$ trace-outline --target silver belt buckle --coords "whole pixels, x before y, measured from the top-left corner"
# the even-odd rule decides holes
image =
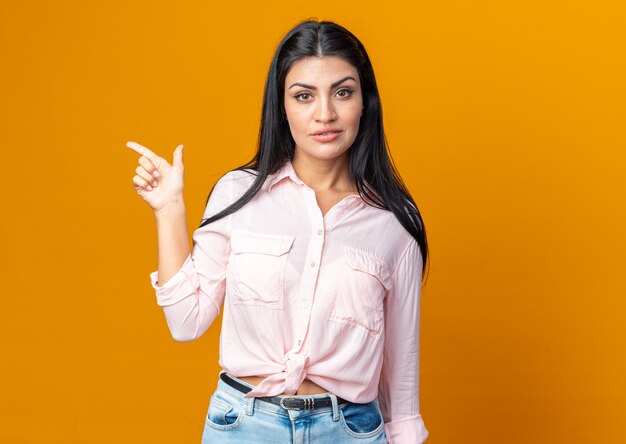
[[[301,410],[297,407],[288,407],[283,404],[283,401],[288,398],[291,398],[289,397],[282,397],[280,400],[279,404],[285,409]]]
[[[309,409],[313,409],[314,407],[314,398],[296,398],[297,399],[302,399],[304,403],[304,407],[302,409],[298,407],[288,407],[283,404],[283,401],[288,398],[294,398],[296,397],[282,397],[279,403],[283,408],[288,409],[296,410]]]

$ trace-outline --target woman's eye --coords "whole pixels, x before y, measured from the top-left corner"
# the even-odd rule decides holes
[[[302,93],[295,95],[295,98],[298,100],[306,100],[306,98],[302,98],[302,96],[310,96],[310,94],[305,92],[303,93]]]
[[[344,89],[339,90],[337,93],[338,94],[342,92],[343,92],[347,93],[341,96],[342,97],[348,97],[352,95],[353,91],[353,90],[344,88]]]

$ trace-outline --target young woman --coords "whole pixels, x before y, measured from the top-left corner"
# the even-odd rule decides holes
[[[135,142],[126,145],[141,154],[133,182],[136,190],[155,212],[158,236],[158,269],[149,276],[174,340],[190,341],[202,336],[223,309],[219,362],[222,368],[206,417],[202,443],[422,443],[428,434],[419,411],[419,323],[421,287],[428,250],[423,221],[415,203],[392,164],[384,135],[381,104],[372,66],[363,45],[351,32],[332,22],[307,20],[292,28],[281,41],[272,60],[265,87],[258,150],[251,161],[222,175],[210,192],[201,226],[195,230],[190,251],[185,218],[182,145],[175,149],[172,164]]]

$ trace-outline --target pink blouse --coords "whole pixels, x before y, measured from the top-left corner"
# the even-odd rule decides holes
[[[336,204],[323,217],[314,191],[297,176],[288,160],[281,169],[268,177],[259,193],[239,211],[193,231],[194,247],[179,271],[161,287],[158,283],[158,270],[150,273],[151,282],[173,338],[178,341],[191,341],[203,335],[223,309],[219,365],[235,377],[260,375],[266,378],[244,397],[294,394],[305,377],[327,390],[351,402],[366,403],[378,397],[388,441],[393,444],[422,443],[428,435],[419,411],[419,340],[422,258],[417,242],[401,225],[392,212],[368,206],[359,195],[349,195]],[[249,188],[255,176],[243,171],[230,171],[216,183],[203,216],[207,218],[233,202]]]

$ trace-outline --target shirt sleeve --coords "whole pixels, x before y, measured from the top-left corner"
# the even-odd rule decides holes
[[[410,444],[423,443],[429,435],[421,416],[419,405],[419,345],[421,282],[423,262],[418,243],[415,239],[411,239],[392,275],[392,284],[385,300],[385,338],[383,364],[378,389],[378,399],[383,417],[386,436],[390,444]]]
[[[224,301],[226,276],[230,246],[230,226],[232,214],[196,229],[193,234],[193,248],[179,270],[161,287],[158,283],[158,270],[150,272],[150,281],[156,295],[157,304],[162,307],[172,337],[177,341],[185,342],[195,340],[204,334],[218,316]],[[203,215],[204,220],[231,204],[232,183],[227,172],[214,186]]]

